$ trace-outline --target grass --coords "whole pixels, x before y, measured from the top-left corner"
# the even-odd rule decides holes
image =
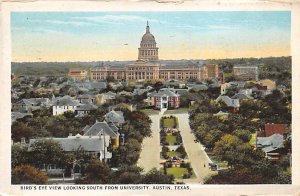
[[[167,174],[170,174],[174,176],[174,178],[178,178],[182,179],[182,178],[184,174],[188,174],[188,170],[185,168],[175,167],[171,167],[173,168],[167,168]],[[196,176],[193,170],[192,169],[192,174],[191,178],[197,177]],[[161,167],[160,172],[164,173],[163,168],[162,169]]]
[[[180,109],[168,110],[163,114],[174,114],[187,113],[189,110],[189,108],[178,108]]]
[[[153,115],[157,114],[158,116],[159,112],[158,110],[149,109],[145,109],[143,110],[139,110],[142,112],[146,114],[147,115]]]
[[[167,119],[163,119],[163,127],[175,127],[176,125],[176,119],[174,118],[165,118]]]
[[[179,153],[175,151],[171,151],[167,152],[167,155],[171,157],[175,156],[179,156]]]
[[[252,145],[255,145],[256,141],[256,134],[254,134],[256,133],[252,134],[252,137],[250,141],[248,142]]]
[[[170,144],[168,145],[173,145],[176,141],[176,136],[168,135],[166,137],[166,141]]]

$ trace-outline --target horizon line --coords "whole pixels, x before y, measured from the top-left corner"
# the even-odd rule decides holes
[[[84,63],[93,62],[117,62],[136,61],[138,60],[94,60],[90,61],[11,61],[11,63],[69,63],[80,62]],[[243,57],[225,58],[218,58],[200,59],[160,59],[157,61],[172,61],[189,60],[200,60],[204,61],[211,60],[217,60],[234,59],[252,59],[271,58],[288,57],[293,57],[290,55],[286,55],[288,56],[274,56],[256,57]]]

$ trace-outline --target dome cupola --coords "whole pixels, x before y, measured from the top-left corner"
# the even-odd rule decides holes
[[[150,29],[148,21],[147,20],[146,32],[143,36],[140,45],[138,59],[141,60],[146,60],[153,61],[158,60],[158,47],[157,49],[156,44],[155,37],[150,33]]]

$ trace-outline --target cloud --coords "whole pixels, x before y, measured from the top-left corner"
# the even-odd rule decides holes
[[[47,28],[41,28],[37,27],[29,29],[25,27],[16,27],[14,26],[11,28],[12,32],[18,32],[18,31],[22,33],[26,32],[29,33],[47,34],[60,34],[64,33],[63,31],[55,30]]]
[[[149,22],[160,23],[166,23],[166,21],[164,21],[153,19],[149,19],[145,17],[138,16],[132,15],[106,15],[102,16],[83,16],[71,17],[74,19],[99,23],[118,24],[122,24],[122,22],[145,22],[148,20]]]
[[[31,22],[46,23],[60,25],[71,25],[76,27],[87,26],[98,26],[98,25],[93,23],[80,21],[71,21],[59,20],[49,19],[45,20],[35,19],[34,20],[30,20]]]

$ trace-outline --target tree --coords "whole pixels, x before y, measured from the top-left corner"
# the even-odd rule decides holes
[[[91,159],[88,163],[87,167],[85,168],[85,172],[83,177],[76,179],[75,182],[77,184],[105,184],[109,182],[110,168],[105,164],[100,161],[101,160],[95,159]]]
[[[142,168],[141,168],[134,165],[127,166],[129,165],[124,165],[120,167],[118,171],[112,173],[110,177],[110,183],[115,184],[137,184],[141,183],[142,177],[141,172],[143,171]]]
[[[119,164],[123,164],[132,165],[136,163],[139,158],[139,156],[141,148],[141,143],[135,139],[129,138],[131,139],[127,139],[126,143],[123,145],[119,147],[118,151],[117,155],[118,153],[119,161],[118,159]]]
[[[11,149],[11,162],[12,168],[13,168],[19,165],[26,164],[28,163],[28,155],[27,148],[23,146],[19,143],[17,143],[13,145]]]
[[[13,124],[11,130],[11,137],[14,142],[20,142],[23,137],[27,140],[32,136],[32,128],[29,127],[25,124],[21,122],[16,122],[14,123]]]
[[[249,143],[243,143],[243,141],[236,136],[228,134],[225,134],[220,140],[215,143],[215,146],[212,153],[216,154],[218,159],[222,161],[227,161],[230,166],[234,166],[234,165],[246,163],[249,159],[249,157],[248,153],[254,150],[252,148]]]
[[[154,168],[152,169],[144,175],[142,180],[142,184],[173,184],[174,182],[174,176],[172,175],[167,175],[160,172],[156,169]]]
[[[250,141],[252,136],[250,131],[243,129],[238,129],[234,131],[233,134],[238,137],[244,142],[245,142],[245,143]]]
[[[40,171],[33,167],[29,165],[19,165],[21,166],[16,166],[12,171],[12,184],[46,184],[48,177],[46,173]]]
[[[39,164],[37,165],[47,164],[45,165],[52,164],[61,165],[65,164],[65,157],[61,145],[57,142],[53,140],[49,139],[44,139],[42,140],[38,140],[31,145],[31,149],[29,153],[30,161],[33,164]]]

